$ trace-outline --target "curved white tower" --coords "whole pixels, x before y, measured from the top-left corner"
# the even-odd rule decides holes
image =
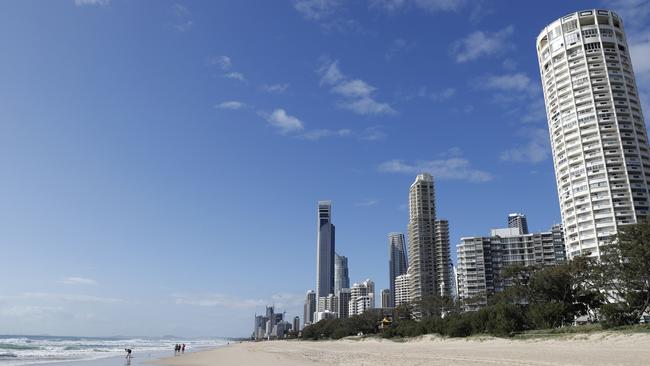
[[[606,243],[619,226],[634,223],[648,212],[648,185],[650,170],[650,158],[646,131],[622,20],[615,12],[594,9],[569,14],[548,25],[537,37],[537,51],[544,93],[561,213],[565,231],[566,252],[569,258],[586,253],[599,257],[600,246]]]

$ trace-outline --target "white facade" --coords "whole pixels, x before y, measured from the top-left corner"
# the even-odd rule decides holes
[[[410,303],[409,290],[410,276],[407,274],[406,274],[395,277],[395,305],[396,307],[400,305]]]
[[[490,236],[482,237],[463,237],[457,247],[457,275],[458,297],[465,302],[465,310],[475,310],[487,304],[488,298],[511,285],[510,281],[501,277],[502,270],[512,265],[531,266],[553,266],[565,262],[565,246],[562,237],[562,225],[555,225],[547,232],[524,234],[519,234],[519,228],[493,229]]]
[[[355,283],[350,290],[350,297],[348,310],[349,316],[358,315],[370,308],[375,308],[375,291],[374,282],[368,279],[359,284]]]
[[[650,158],[646,130],[622,21],[618,14],[605,10],[587,10],[566,15],[550,24],[537,37],[537,49],[547,114],[559,200],[565,233],[566,251],[569,258],[582,254],[600,255],[600,246],[607,243],[620,225],[636,223],[638,219],[648,213],[648,185],[650,170]]]
[[[374,296],[361,296],[357,297],[350,301],[349,306],[349,314],[350,316],[363,314],[366,310],[374,308]]]

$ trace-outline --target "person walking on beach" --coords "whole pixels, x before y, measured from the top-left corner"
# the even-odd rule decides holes
[[[129,360],[132,358],[132,350],[128,348],[125,349],[126,355],[126,359]]]
[[[184,354],[185,348],[185,344],[182,344],[181,351],[182,354]]]

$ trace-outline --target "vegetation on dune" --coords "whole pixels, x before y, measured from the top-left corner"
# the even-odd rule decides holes
[[[379,334],[385,338],[411,337],[427,334],[438,334],[451,337],[464,337],[476,334],[484,334],[497,336],[566,334],[577,332],[588,332],[605,328],[627,331],[650,332],[650,326],[637,324],[650,305],[650,219],[634,225],[622,226],[610,245],[601,247],[600,260],[582,256],[562,265],[551,267],[511,267],[501,272],[501,277],[512,284],[506,290],[491,297],[487,305],[476,311],[462,312],[465,306],[474,303],[471,299],[465,302],[454,302],[448,298],[430,297],[416,303],[397,307],[392,313],[393,324],[383,330],[378,328],[383,316],[379,311],[371,311],[346,319],[323,320],[304,329],[302,333],[302,339],[336,339],[359,334]],[[599,325],[570,327],[579,316]],[[414,320],[416,313],[419,320]]]

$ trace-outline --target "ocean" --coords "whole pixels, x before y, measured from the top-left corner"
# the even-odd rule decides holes
[[[68,337],[46,336],[26,336],[0,335],[0,366],[14,366],[68,362],[78,365],[89,365],[124,364],[125,348],[133,349],[133,360],[130,364],[134,366],[146,360],[174,355],[174,345],[178,343],[185,343],[187,352],[216,347],[227,344],[229,340],[216,338],[212,339],[153,338],[135,337]],[[112,359],[120,362],[109,362]]]

